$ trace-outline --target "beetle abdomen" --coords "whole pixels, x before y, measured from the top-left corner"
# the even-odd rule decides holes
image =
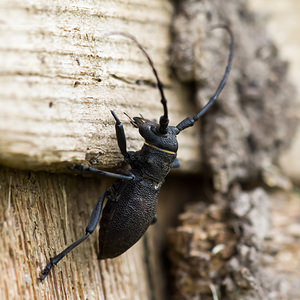
[[[143,179],[138,182],[122,181],[118,189],[121,193],[114,195],[114,197],[108,201],[103,211],[102,218],[100,223],[99,242],[100,251],[99,256],[100,259],[112,258],[118,256],[123,253],[137,242],[143,235],[151,223],[156,213],[157,201],[159,190],[152,182]]]

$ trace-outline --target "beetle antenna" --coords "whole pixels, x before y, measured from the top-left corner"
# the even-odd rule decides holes
[[[231,30],[228,26],[224,25],[218,25],[211,28],[214,29],[220,28],[224,29],[229,33],[231,41],[230,44],[230,53],[229,53],[227,65],[222,79],[219,84],[214,94],[209,100],[207,104],[201,109],[199,113],[194,116],[193,118],[189,117],[180,122],[176,127],[179,131],[178,133],[183,130],[194,125],[194,124],[201,116],[205,114],[210,107],[215,103],[223,89],[225,85],[231,69],[234,52],[234,36]]]
[[[138,128],[138,127],[135,121],[125,112],[124,111],[124,115],[127,116],[127,117],[132,125],[136,128]]]
[[[159,131],[162,133],[166,133],[169,122],[168,116],[167,101],[164,94],[163,85],[159,78],[158,74],[154,66],[154,64],[152,60],[149,55],[143,47],[137,40],[133,35],[123,32],[113,31],[115,32],[110,32],[106,33],[103,37],[106,37],[114,35],[119,35],[127,38],[131,40],[135,43],[145,56],[147,59],[151,67],[157,82],[157,86],[161,95],[161,102],[163,106],[164,113],[160,118],[160,126]]]

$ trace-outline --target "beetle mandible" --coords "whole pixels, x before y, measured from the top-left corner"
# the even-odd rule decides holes
[[[40,280],[44,280],[52,268],[56,264],[71,251],[90,236],[100,221],[99,240],[99,259],[113,258],[125,252],[141,238],[149,226],[156,221],[156,213],[157,201],[160,189],[171,168],[180,166],[176,157],[178,148],[177,135],[186,128],[190,127],[214,104],[225,85],[231,69],[234,47],[234,37],[228,26],[217,26],[213,28],[223,28],[230,34],[230,51],[225,72],[214,94],[200,112],[193,117],[187,117],[176,126],[169,126],[167,103],[164,93],[162,84],[152,61],[150,57],[138,41],[131,34],[120,32],[110,32],[103,36],[119,35],[130,39],[136,44],[146,57],[153,71],[161,97],[161,101],[163,108],[163,113],[158,123],[139,117],[130,118],[131,124],[138,129],[145,141],[141,151],[127,151],[126,144],[126,138],[122,123],[113,111],[110,111],[116,122],[115,127],[118,145],[124,159],[130,166],[131,170],[124,170],[123,174],[117,174],[80,165],[70,166],[71,170],[101,174],[116,178],[117,180],[98,200],[92,212],[84,235],[50,260],[48,264],[41,272]],[[106,198],[107,202],[103,209],[103,205]]]

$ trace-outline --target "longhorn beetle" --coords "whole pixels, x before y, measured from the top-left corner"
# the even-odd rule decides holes
[[[115,258],[125,252],[141,238],[149,226],[156,221],[156,213],[157,201],[160,189],[171,168],[180,166],[176,157],[178,148],[177,135],[186,128],[190,127],[214,104],[225,85],[231,68],[234,48],[234,38],[230,29],[226,26],[217,26],[213,28],[223,28],[229,33],[231,41],[227,65],[224,75],[215,92],[206,105],[193,117],[187,117],[176,126],[169,126],[167,103],[164,93],[163,87],[153,63],[150,57],[142,46],[132,35],[121,32],[110,32],[103,36],[119,35],[127,38],[134,42],[146,57],[153,71],[161,97],[161,101],[164,113],[160,118],[159,124],[141,117],[130,118],[130,123],[139,130],[140,135],[144,138],[145,142],[141,150],[137,151],[127,151],[125,133],[121,122],[113,110],[112,115],[115,120],[115,127],[118,145],[124,159],[130,166],[131,170],[123,170],[122,174],[117,174],[80,165],[70,166],[71,170],[107,175],[118,179],[98,200],[92,212],[84,235],[56,256],[50,259],[49,263],[41,272],[40,280],[44,280],[52,268],[56,264],[71,251],[90,236],[100,221],[99,240],[99,259]],[[103,210],[104,199],[108,200]]]

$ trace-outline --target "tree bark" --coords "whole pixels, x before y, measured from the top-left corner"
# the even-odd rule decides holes
[[[261,15],[264,20],[268,32],[280,50],[282,57],[290,63],[288,75],[295,86],[299,96],[300,90],[299,80],[300,72],[300,58],[298,54],[300,46],[300,39],[298,33],[300,29],[300,25],[298,21],[299,15],[300,4],[297,0],[285,1],[276,1],[268,0],[263,2],[255,0],[249,2],[250,7],[255,10],[257,14]],[[292,142],[291,146],[280,156],[280,165],[285,173],[296,183],[299,185],[300,181],[300,161],[299,157],[300,147],[300,127],[298,124],[296,135]],[[294,109],[294,113],[300,120],[300,97],[296,97],[297,102]]]
[[[280,58],[278,49],[266,33],[263,20],[248,9],[247,2],[243,0],[223,1],[179,1],[173,25],[174,37],[173,49],[174,67],[183,82],[195,82],[195,100],[202,104],[222,73],[223,65],[218,59],[225,51],[227,43],[221,38],[216,41],[211,37],[198,46],[199,39],[207,34],[209,28],[217,24],[229,24],[234,33],[236,42],[233,68],[226,88],[212,111],[204,117],[202,126],[203,156],[207,168],[202,178],[213,185],[199,183],[194,203],[186,206],[184,213],[179,216],[179,225],[169,233],[170,245],[169,255],[173,265],[172,272],[174,284],[174,299],[220,299],[224,300],[279,299],[299,299],[299,274],[295,272],[294,257],[298,257],[300,252],[299,235],[295,234],[299,226],[296,220],[299,216],[299,195],[291,193],[292,185],[289,179],[282,175],[278,165],[278,161],[283,150],[289,146],[297,129],[297,98],[294,87],[290,84],[287,74],[287,63]],[[215,69],[210,78],[207,77],[207,68],[214,65]],[[207,59],[199,60],[200,56],[207,55]],[[285,191],[278,195],[278,190]],[[206,66],[203,62],[211,62]]]

